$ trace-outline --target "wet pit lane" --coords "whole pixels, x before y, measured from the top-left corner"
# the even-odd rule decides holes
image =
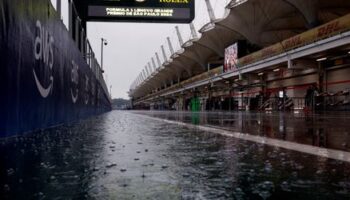
[[[332,127],[325,127],[325,123],[332,124],[332,118],[322,117],[320,124],[320,117],[304,118],[296,118],[297,124],[292,125],[291,116],[283,115],[259,116],[238,113],[234,114],[210,113],[199,114],[168,112],[122,112],[114,111],[97,117],[74,124],[58,127],[33,134],[0,140],[0,199],[205,199],[350,199],[350,166],[349,162],[323,157],[226,136],[156,120],[146,116],[182,121],[194,124],[200,124],[271,137],[344,151],[348,150],[347,144],[349,140],[346,125],[343,131],[339,126],[342,121],[346,121],[346,116],[337,118]],[[303,126],[308,127],[304,131]]]

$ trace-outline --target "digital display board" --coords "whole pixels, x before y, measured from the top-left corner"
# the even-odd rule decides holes
[[[195,0],[88,0],[87,11],[87,21],[116,21],[135,22],[139,22],[182,23],[190,23],[194,19],[195,15]]]

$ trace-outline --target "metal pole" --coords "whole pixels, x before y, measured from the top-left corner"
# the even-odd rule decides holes
[[[177,34],[180,45],[180,47],[182,47],[184,43],[182,37],[178,26],[175,26],[175,27]]]
[[[72,0],[69,0],[68,11],[68,20],[69,24],[68,26],[71,37],[73,38],[73,9]]]
[[[171,42],[170,37],[167,37],[167,39],[169,47],[171,54],[172,56],[174,54],[174,50]]]
[[[164,46],[162,44],[161,46],[162,52],[164,60],[164,64],[167,60],[167,57]]]
[[[156,55],[156,57],[159,69],[161,67],[161,63],[158,53],[154,54]]]
[[[80,43],[80,25],[81,21],[79,17],[77,17],[75,21],[75,41],[77,46],[79,50],[81,50]]]
[[[57,13],[60,19],[62,18],[61,15],[61,0],[56,0],[56,7]]]
[[[107,40],[103,38],[101,38],[101,67],[102,73],[104,73],[103,66],[103,46],[107,45]]]
[[[209,0],[205,0],[205,2],[207,6],[208,14],[209,14],[210,22],[214,22],[216,18],[211,4]]]
[[[145,69],[144,68],[142,72],[143,74],[143,81],[145,81],[147,77]]]
[[[150,73],[148,69],[148,66],[146,64],[145,69],[147,73],[147,79],[150,75]]]
[[[152,71],[152,67],[150,62],[148,62],[148,65],[146,67],[148,66],[149,74],[151,76],[153,72]]]
[[[101,68],[103,72],[103,44],[104,40],[105,39],[101,38]]]
[[[112,85],[110,85],[110,96],[112,99]]]
[[[86,42],[85,34],[85,30],[81,27],[80,35],[80,39],[81,53],[82,51],[83,55],[86,55],[86,51],[85,48],[86,50],[85,46]]]
[[[198,36],[194,25],[192,21],[190,24],[190,26],[191,34],[193,39],[198,39]]]
[[[157,69],[156,64],[154,58],[152,56],[152,62],[154,70],[155,72]]]

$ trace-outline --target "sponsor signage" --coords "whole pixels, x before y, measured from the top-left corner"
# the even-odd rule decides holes
[[[239,63],[241,66],[256,62],[263,59],[294,49],[323,39],[340,33],[346,31],[350,29],[350,14],[349,14],[342,17],[310,30],[303,33],[287,39],[281,42],[265,48],[259,51],[239,59]]]
[[[195,0],[89,0],[87,7],[87,21],[113,21],[136,22],[150,22],[173,23],[190,23],[194,19],[195,15]]]
[[[238,46],[236,42],[235,44],[234,44],[230,46],[225,49],[225,59],[224,68],[224,72],[233,71],[237,70],[238,56]]]
[[[111,109],[111,107],[105,85],[97,66],[89,66],[74,42],[52,6],[49,0],[0,0],[0,72],[0,86],[3,93],[0,105],[0,137],[4,137],[54,126],[60,124],[73,121],[102,113]]]

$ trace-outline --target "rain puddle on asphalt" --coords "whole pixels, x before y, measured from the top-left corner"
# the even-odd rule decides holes
[[[334,160],[238,139],[167,123],[126,112],[113,111],[104,115],[74,124],[17,137],[0,140],[0,199],[162,199],[302,199],[350,199],[350,163]]]

